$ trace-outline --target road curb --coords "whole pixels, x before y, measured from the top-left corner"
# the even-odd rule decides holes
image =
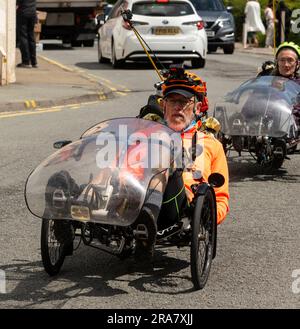
[[[49,100],[25,100],[17,102],[13,102],[5,103],[0,104],[0,112],[18,111],[47,108],[70,105],[79,105],[83,103],[93,102],[98,101],[103,101],[114,98],[113,92],[108,90],[102,91],[104,90],[99,90],[98,92],[92,93],[71,97],[65,99]]]
[[[244,48],[242,47],[244,46],[235,44],[235,51],[238,52],[245,53],[258,56],[269,56],[274,57],[274,51],[271,49],[259,47],[258,48],[254,47],[248,48]]]

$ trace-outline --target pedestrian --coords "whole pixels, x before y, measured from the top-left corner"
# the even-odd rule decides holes
[[[268,48],[273,48],[274,44],[274,20],[273,5],[273,1],[269,1],[264,11],[265,18],[266,22],[267,29],[266,30],[266,34],[265,47]]]
[[[255,0],[248,0],[246,4],[244,12],[245,16],[245,27],[247,35],[247,40],[250,45],[252,44],[256,47],[258,47],[259,43],[257,37],[257,32],[262,32],[260,33],[265,34],[265,28],[262,21],[261,16],[261,8],[259,2]],[[245,49],[248,46],[244,45]]]
[[[22,62],[17,65],[18,67],[31,68],[29,67],[37,68],[36,49],[36,45],[34,35],[34,26],[37,20],[36,13],[36,0],[17,0],[17,14],[19,25],[19,40]]]
[[[276,19],[278,23],[277,26],[276,40],[276,44],[278,45],[285,41],[288,41],[290,31],[291,21],[291,11],[285,3],[284,0],[280,0],[277,6],[276,15]]]

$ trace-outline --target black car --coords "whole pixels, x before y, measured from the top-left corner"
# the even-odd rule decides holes
[[[190,0],[196,9],[198,13],[206,24],[205,28],[207,33],[208,43],[208,50],[212,52],[216,51],[218,47],[222,47],[225,54],[233,54],[234,50],[235,34],[235,24],[233,15],[230,12],[232,8],[228,7],[226,8],[222,0]]]

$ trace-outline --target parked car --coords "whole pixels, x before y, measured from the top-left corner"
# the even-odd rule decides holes
[[[208,41],[208,50],[212,52],[216,51],[218,47],[222,48],[225,54],[234,54],[235,30],[235,24],[233,15],[231,13],[232,7],[225,7],[222,0],[190,0],[205,23],[205,27],[207,35]]]
[[[135,61],[148,59],[133,30],[123,19],[121,15],[122,9],[131,9],[133,16],[132,21],[135,27],[154,53],[161,61],[166,60],[176,63],[181,63],[186,60],[191,60],[192,66],[197,68],[204,67],[207,51],[207,37],[204,27],[204,23],[189,0],[118,0],[112,9],[106,21],[98,30],[99,39],[98,46],[98,59],[100,63],[111,61],[114,68],[118,67],[128,60]]]

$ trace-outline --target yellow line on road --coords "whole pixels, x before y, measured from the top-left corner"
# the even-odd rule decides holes
[[[0,114],[0,119],[7,118],[15,117],[19,116],[30,115],[39,114],[49,112],[57,112],[62,110],[60,109],[47,109],[49,110],[38,111],[22,112],[7,114],[4,115]]]
[[[124,89],[124,90],[121,91],[124,92],[130,92],[131,90],[126,87],[126,86],[118,84],[115,84],[111,81],[107,79],[97,76],[93,74],[89,73],[88,76],[93,77],[91,78],[96,79],[96,81],[100,80],[105,82],[109,85],[113,86],[118,86]],[[111,88],[109,86],[107,87]]]
[[[115,92],[118,94],[122,96],[126,96],[127,94],[128,93],[120,92]]]
[[[27,115],[41,114],[46,113],[57,112],[69,109],[73,110],[74,109],[80,109],[82,105],[83,106],[95,104],[96,104],[100,103],[97,101],[93,101],[89,102],[86,102],[77,104],[73,104],[49,107],[47,108],[35,108],[34,111],[25,111],[27,112],[23,111],[7,112],[9,111],[4,112],[0,112],[0,119],[6,118],[10,118],[15,117]],[[105,95],[102,95],[103,99],[107,99]],[[101,95],[99,95],[100,100],[101,99],[100,97]]]
[[[37,106],[36,101],[34,100],[25,100],[24,103],[25,107],[28,109],[36,108]]]
[[[122,85],[116,85],[112,82],[109,80],[95,75],[90,73],[88,73],[85,71],[80,69],[72,68],[66,66],[58,62],[41,55],[39,55],[39,57],[52,64],[56,65],[64,70],[71,72],[76,72],[80,74],[84,73],[84,74],[87,78],[91,77],[89,78],[95,79],[90,81],[96,82],[100,81],[99,80],[107,82],[104,85],[114,92],[116,92],[118,88],[115,87],[119,87],[118,86],[124,89],[123,92],[130,92],[131,90],[126,87]]]
[[[26,100],[25,100],[24,104],[25,102],[25,106],[27,109],[30,108],[30,101]]]
[[[74,72],[75,70],[68,67],[58,62],[53,60],[41,55],[39,55],[39,57],[52,64],[56,65],[64,70],[71,72]]]

